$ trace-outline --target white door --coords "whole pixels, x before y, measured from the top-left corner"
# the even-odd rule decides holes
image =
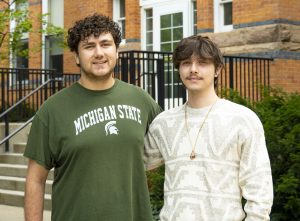
[[[191,5],[191,1],[181,0],[175,1],[167,1],[160,4],[153,5],[153,51],[172,51],[178,42],[184,37],[191,35],[192,31],[191,11],[190,9]]]

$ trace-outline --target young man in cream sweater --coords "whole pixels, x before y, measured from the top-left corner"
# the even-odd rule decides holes
[[[185,104],[171,110],[166,111],[157,116],[150,126],[146,139],[145,156],[147,169],[152,169],[165,162],[164,205],[160,214],[161,221],[241,221],[246,217],[245,221],[268,220],[273,200],[273,190],[270,163],[265,141],[263,126],[255,113],[246,107],[218,97],[215,91],[215,82],[223,66],[222,56],[220,50],[210,39],[199,36],[192,36],[182,40],[174,51],[173,58],[174,65],[178,70],[181,79],[188,92],[188,100]],[[246,200],[245,206],[242,205],[242,197]]]

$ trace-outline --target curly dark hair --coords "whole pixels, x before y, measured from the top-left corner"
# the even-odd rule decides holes
[[[81,20],[76,21],[73,27],[71,27],[68,31],[67,43],[71,51],[74,52],[78,53],[78,46],[80,41],[85,40],[92,35],[95,37],[99,37],[102,33],[111,33],[111,34],[113,38],[117,49],[122,39],[121,35],[121,31],[119,25],[107,16],[100,14],[95,13],[95,14],[88,16],[85,18]]]
[[[192,36],[182,39],[179,43],[175,49],[173,53],[173,62],[174,66],[178,69],[180,65],[180,62],[189,58],[193,55],[194,55],[202,59],[209,60],[213,62],[216,70],[223,67],[224,63],[223,62],[223,57],[221,52],[217,45],[211,40],[207,37],[203,37],[199,35],[197,36]]]

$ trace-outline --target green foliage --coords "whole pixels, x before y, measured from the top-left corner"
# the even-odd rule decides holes
[[[48,22],[48,14],[43,14],[38,17],[42,25],[38,30],[33,29],[33,19],[37,19],[30,17],[28,9],[28,0],[14,0],[12,1],[1,1],[3,7],[0,11],[0,61],[9,58],[9,52],[15,55],[27,57],[28,55],[28,49],[22,48],[22,43],[21,39],[24,38],[24,34],[31,33],[42,33],[47,35],[64,36],[66,32],[63,28],[57,27],[52,24]],[[8,50],[1,50],[5,42],[8,42]],[[11,22],[16,23],[14,28],[12,31],[10,26]],[[11,7],[15,3],[15,8]]]
[[[8,121],[11,122],[24,122],[31,118],[35,113],[36,112],[31,106],[29,103],[25,103],[23,102],[17,106],[6,115],[7,118],[8,116]],[[9,105],[5,104],[6,109],[8,109]],[[0,119],[2,121],[3,121],[5,116],[4,115],[3,119]],[[2,111],[2,108],[1,109]]]
[[[265,131],[267,145],[270,157],[271,163],[274,187],[274,202],[271,216],[273,221],[282,220],[300,220],[300,95],[296,94],[287,94],[279,90],[272,90],[270,95],[260,102],[256,104],[256,111],[263,123]]]
[[[241,97],[238,93],[231,90],[223,90],[220,96],[248,107],[257,113],[263,124],[265,132],[267,146],[270,159],[273,179],[274,195],[274,200],[271,215],[271,221],[300,220],[300,94],[288,94],[278,89],[270,89],[266,88],[263,94],[263,98],[260,102],[253,103]],[[163,192],[164,168],[162,167],[154,171],[148,172],[149,188],[155,220],[158,220],[157,216],[163,204]]]
[[[159,213],[163,205],[163,201],[164,179],[164,170],[165,172],[164,166],[163,166],[151,171],[147,171],[148,184],[150,195],[151,204],[152,208],[154,221],[160,220],[159,219]]]

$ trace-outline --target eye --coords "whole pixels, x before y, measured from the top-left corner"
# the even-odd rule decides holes
[[[86,45],[82,48],[87,49],[92,49],[93,47],[93,45]]]
[[[181,65],[189,65],[191,62],[187,60],[186,61],[182,61]]]

